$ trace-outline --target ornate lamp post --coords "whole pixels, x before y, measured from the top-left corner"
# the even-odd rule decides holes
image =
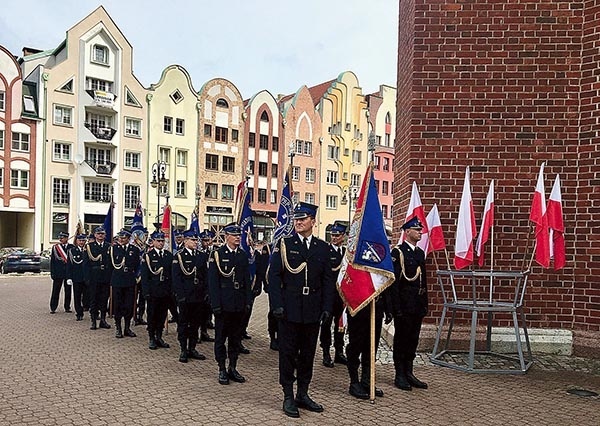
[[[153,188],[157,189],[157,210],[156,221],[154,224],[157,230],[159,230],[161,226],[159,219],[160,213],[160,195],[163,190],[167,186],[168,182],[165,176],[167,166],[164,161],[160,161],[152,164],[152,179],[150,184]]]
[[[343,194],[339,204],[344,205],[348,205],[348,223],[349,226],[352,219],[351,213],[352,209],[355,204],[358,197],[357,196],[358,188],[350,186],[351,187],[343,187]]]

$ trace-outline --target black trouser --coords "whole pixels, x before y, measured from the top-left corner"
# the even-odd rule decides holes
[[[286,320],[279,320],[279,380],[286,397],[293,397],[293,385],[295,378],[294,372],[297,371],[297,378],[298,382],[297,387],[298,393],[307,393],[313,374],[313,365],[319,331],[319,322],[307,324],[290,322]]]
[[[418,345],[423,316],[417,315],[404,314],[404,315],[394,317],[394,326],[395,330],[393,346],[393,357],[395,368],[397,369],[404,364],[401,363],[405,362],[411,364],[416,356],[416,351]]]
[[[358,376],[358,367],[362,366],[362,377],[369,377],[371,356],[370,339],[370,323],[371,307],[367,306],[362,309],[353,317],[348,314],[348,330],[349,342],[346,348],[347,366],[351,383],[356,383],[359,381]],[[375,323],[375,351],[376,353],[381,334],[383,314],[383,310],[376,306]]]
[[[155,336],[155,332],[161,334],[164,328],[165,321],[167,316],[167,312],[170,301],[170,296],[165,296],[161,297],[151,297],[147,299],[147,329],[150,334]]]
[[[267,320],[268,318],[268,332],[271,339],[277,339],[279,336],[278,330],[279,326],[278,325],[278,321],[273,314],[271,310],[269,310]]]
[[[334,347],[337,354],[343,354],[344,340],[344,331],[339,331],[340,320],[343,313],[343,303],[340,297],[336,295],[334,300],[333,315],[326,321],[321,324],[320,337],[320,345],[324,353],[329,351],[332,341],[332,332],[331,330],[333,322]]]
[[[106,282],[89,281],[88,290],[89,288],[89,299],[90,303],[89,305],[90,315],[92,320],[97,320],[100,312],[100,319],[105,319],[108,308],[108,301],[110,293],[110,283]]]
[[[146,300],[143,295],[141,285],[141,283],[137,283],[136,285],[137,303],[137,310],[136,314],[138,319],[142,319],[146,310]]]
[[[177,330],[178,334],[178,340],[182,346],[182,348],[187,348],[187,344],[188,340],[192,344],[196,344],[198,340],[198,332],[203,312],[203,302],[183,302],[178,304],[179,318]]]
[[[75,311],[77,316],[83,317],[84,308],[89,306],[88,301],[89,295],[88,287],[84,281],[80,282],[73,282],[74,306]]]
[[[113,315],[116,322],[119,323],[124,317],[126,329],[133,316],[134,303],[135,297],[135,286],[130,286],[128,287],[113,287],[112,290]]]
[[[224,369],[225,365],[225,360],[229,357],[230,366],[235,366],[238,358],[243,331],[243,319],[245,315],[243,312],[224,312],[219,315],[215,315],[215,340],[214,349],[215,357],[220,369]],[[226,346],[226,339],[227,341],[227,349]]]
[[[243,317],[242,334],[246,333],[248,328],[252,313],[254,301],[256,297],[256,296],[253,295],[250,302],[250,309],[245,313]]]
[[[59,279],[53,279],[51,296],[50,301],[50,309],[53,313],[58,307],[61,288],[64,286],[64,307],[65,311],[70,310],[71,302],[71,286],[66,283],[66,279],[61,278]]]
[[[202,333],[203,333],[207,332],[208,326],[209,321],[210,323],[211,315],[211,307],[209,302],[207,301],[203,301],[202,304],[202,315],[200,323],[200,328]]]
[[[174,293],[169,296],[168,309],[171,314],[172,319],[176,322],[180,321],[179,320],[179,316],[178,307]]]

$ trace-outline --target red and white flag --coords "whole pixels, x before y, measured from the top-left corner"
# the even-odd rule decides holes
[[[554,269],[558,270],[564,267],[566,263],[566,255],[564,235],[564,228],[562,206],[562,201],[559,175],[557,174],[548,203],[546,212],[548,225],[550,229],[550,237],[549,241],[550,247],[550,257],[554,259]]]
[[[536,240],[535,253],[535,259],[537,263],[545,268],[548,268],[550,263],[550,254],[549,231],[546,210],[546,206],[544,184],[544,169],[545,163],[542,163],[539,173],[531,207],[529,219],[535,223],[535,236]]]
[[[437,204],[434,204],[432,208],[428,214],[426,218],[426,222],[429,230],[428,237],[427,248],[425,253],[428,254],[434,251],[441,250],[446,248],[441,222],[439,215]]]
[[[494,214],[494,180],[492,180],[489,189],[486,200],[481,226],[476,245],[476,250],[478,258],[478,262],[479,266],[483,266],[484,262],[484,245],[489,240],[491,232],[493,232]]]
[[[475,220],[470,188],[470,170],[467,166],[458,217],[455,244],[455,251],[454,264],[457,269],[462,269],[473,263],[473,241],[475,234]]]
[[[405,219],[405,222],[407,222],[414,217],[417,217],[421,223],[423,227],[422,232],[422,238],[417,244],[421,249],[426,250],[428,238],[428,228],[425,215],[424,210],[419,193],[416,182],[413,181],[410,200],[409,205]],[[405,237],[403,232],[401,236],[400,242],[404,241]]]
[[[165,236],[165,247],[168,249],[171,245],[171,206],[167,203],[163,210],[163,216],[161,226],[161,232],[163,232]]]

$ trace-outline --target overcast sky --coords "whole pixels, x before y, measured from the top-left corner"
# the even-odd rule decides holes
[[[0,0],[0,44],[19,57],[24,46],[45,50],[55,48],[64,40],[67,30],[102,4],[133,47],[135,76],[147,87],[159,80],[162,70],[172,64],[179,64],[189,71],[196,91],[208,80],[217,77],[226,78],[236,85],[245,99],[266,88],[274,95],[293,93],[304,84],[311,86],[336,78],[342,71],[354,71],[365,94],[377,91],[380,84],[396,86],[398,0],[142,0],[29,0]]]

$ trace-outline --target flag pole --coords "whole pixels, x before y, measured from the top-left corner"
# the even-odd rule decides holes
[[[376,357],[375,336],[375,299],[373,299],[370,304],[371,305],[370,326],[370,387],[369,391],[371,404],[374,404],[375,400],[375,361]]]
[[[527,254],[529,250],[530,239],[529,237],[526,241],[526,245],[522,261],[521,269],[523,270],[524,267],[526,262]],[[529,221],[529,226],[527,234],[529,236],[531,235],[532,227],[531,221],[530,223]],[[535,250],[535,245],[534,247],[534,252]]]
[[[491,241],[490,248],[491,248],[490,255],[491,264],[490,265],[490,277],[489,302],[490,306],[492,304],[493,296],[493,278],[492,274],[494,267],[494,228],[493,223],[490,229],[490,243]]]

